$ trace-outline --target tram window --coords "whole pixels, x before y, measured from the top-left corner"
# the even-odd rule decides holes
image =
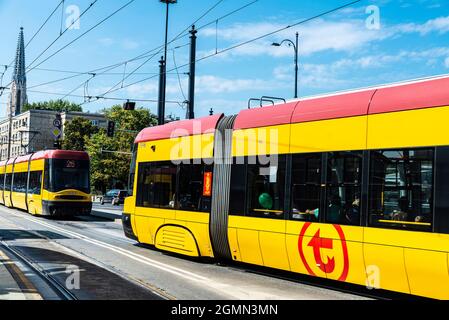
[[[432,231],[433,203],[434,160],[434,149],[402,149],[399,150],[372,151],[371,155],[369,203],[369,225],[377,227],[424,231]]]
[[[50,178],[49,191],[54,192],[58,192],[63,190],[72,189],[81,191],[85,193],[90,193],[89,165],[89,161],[83,160],[70,160],[54,159],[50,159]]]
[[[34,194],[39,195],[41,192],[42,172],[43,171],[33,171],[35,172],[30,172],[29,185],[28,190],[28,194]]]
[[[321,154],[295,154],[292,159],[292,208],[291,219],[295,220],[316,221],[319,219],[320,196],[321,188],[321,168],[322,158]]]
[[[13,186],[13,192],[22,193],[26,193],[26,187],[27,173],[21,172],[23,173],[14,173]]]
[[[2,190],[4,190],[4,174],[1,174],[0,177],[0,190],[4,191]]]
[[[173,209],[175,208],[175,198],[176,182],[177,166],[176,166],[170,162],[160,162],[156,163],[146,163],[140,164],[138,174],[139,174],[137,200],[138,206],[145,207],[149,207]]]
[[[177,199],[180,210],[193,211],[210,212],[211,205],[212,167],[199,164],[181,164],[179,172],[179,195]],[[204,184],[205,179],[209,179],[209,185],[205,191]]]
[[[239,215],[243,216],[245,213],[245,205],[246,183],[246,166],[244,163],[244,158],[235,158],[232,166],[231,173],[231,178],[230,197],[231,201],[229,203],[229,215]]]
[[[10,173],[8,174],[6,174],[5,189],[6,191],[10,191],[11,189],[12,174]]]
[[[135,176],[137,157],[138,145],[134,143],[133,148],[132,157],[130,167],[130,172],[128,180],[128,189],[129,191],[128,196],[132,196],[134,193],[134,186]]]
[[[328,154],[326,189],[326,212],[325,221],[329,223],[348,225],[360,225],[361,220],[360,209],[361,182],[362,176],[362,152],[333,152]]]
[[[247,195],[248,211],[248,215],[257,217],[274,218],[284,218],[284,199],[285,177],[285,165],[286,159],[284,155],[280,155],[272,158],[267,164],[263,164],[258,157],[251,157],[248,159],[247,174],[247,183],[248,191]]]

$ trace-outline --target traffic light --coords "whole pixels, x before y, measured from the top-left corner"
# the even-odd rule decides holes
[[[113,121],[108,121],[107,134],[108,137],[113,137],[115,132],[115,122]]]
[[[137,103],[128,101],[123,104],[123,109],[127,111],[134,111],[135,109],[136,104]]]

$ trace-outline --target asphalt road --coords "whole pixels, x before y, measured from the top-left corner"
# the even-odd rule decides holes
[[[109,203],[105,203],[104,205],[99,204],[101,203],[96,202],[94,203],[93,204],[93,209],[102,209],[118,211],[123,211],[123,205],[113,206],[113,205]]]
[[[238,265],[225,266],[216,264],[211,261],[201,261],[161,252],[150,247],[142,246],[124,236],[120,220],[110,221],[95,217],[81,217],[68,220],[58,220],[34,217],[20,211],[10,209],[0,206],[0,238],[44,269],[53,274],[62,283],[68,281],[67,267],[74,266],[79,269],[80,286],[71,291],[80,299],[199,299],[203,300],[254,299],[259,300],[293,299],[297,300],[306,299],[318,300],[367,299],[357,295],[311,285],[262,273],[257,270]]]

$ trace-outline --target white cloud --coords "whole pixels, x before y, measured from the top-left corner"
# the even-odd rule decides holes
[[[327,50],[354,52],[370,43],[410,33],[417,33],[423,36],[431,32],[445,33],[449,31],[449,16],[429,20],[422,24],[409,23],[388,26],[384,24],[380,30],[367,30],[364,19],[354,19],[343,21],[331,21],[320,19],[294,28],[290,28],[262,39],[246,44],[219,55],[223,57],[245,55],[249,56],[266,55],[277,57],[282,56],[292,56],[292,49],[287,46],[277,47],[271,47],[272,42],[277,42],[287,39],[293,40],[296,30],[300,35],[299,51],[301,55],[308,55]],[[261,23],[239,23],[226,28],[218,29],[218,35],[216,28],[207,28],[200,31],[202,36],[209,37],[219,36],[218,50],[253,39],[285,27],[285,24],[264,22]],[[208,52],[202,52],[203,55],[214,53],[215,49]]]
[[[135,84],[126,88],[127,93],[132,96],[135,97],[140,98],[149,94],[154,95],[158,93],[158,83],[153,81],[153,82],[141,84]]]
[[[307,55],[326,50],[345,51],[351,51],[356,49],[371,41],[383,39],[386,35],[382,31],[366,29],[364,20],[355,20],[343,22],[336,22],[320,20],[299,27],[295,29],[286,29],[272,36],[245,45],[232,50],[230,53],[234,55],[258,55],[265,54],[273,56],[292,56],[292,49],[286,46],[278,47],[271,47],[273,41],[278,42],[286,38],[293,40],[296,31],[300,32],[300,43],[299,47],[302,55]],[[228,28],[218,30],[218,37],[222,40],[229,42],[240,43],[260,36],[285,27],[285,24],[265,23],[256,23],[236,24]],[[201,31],[203,36],[216,36],[216,30],[211,28]]]
[[[196,77],[196,93],[199,94],[206,93],[210,94],[227,93],[255,90],[264,90],[281,86],[272,81],[263,79],[235,79],[213,76],[215,75],[202,75]],[[127,93],[135,97],[141,97],[151,95],[156,96],[158,92],[158,84],[157,80],[152,82],[143,84],[136,84],[126,88]],[[167,94],[181,96],[180,86],[177,79],[168,80],[167,87]],[[187,94],[188,84],[186,78],[182,82],[182,86],[185,94]]]
[[[211,75],[206,75],[202,76],[198,76],[196,80],[197,92],[200,93],[226,93],[246,91],[255,90],[263,90],[272,89],[273,87],[277,87],[277,85],[271,81],[267,80],[259,79],[228,79]]]
[[[437,32],[441,34],[449,32],[449,16],[444,17],[440,17],[433,19],[429,20],[423,24],[418,24],[412,23],[399,25],[394,28],[397,32],[408,33],[418,33],[421,35],[425,35],[431,32]]]
[[[329,64],[302,64],[300,67],[300,85],[315,89],[319,89],[332,90],[357,86],[360,79],[348,75],[357,75],[357,71],[364,69],[375,69],[377,73],[383,68],[390,71],[390,65],[403,61],[405,64],[410,63],[425,63],[428,65],[435,65],[442,61],[447,68],[449,68],[449,47],[439,47],[421,51],[400,51],[399,53],[391,55],[375,55],[367,56],[356,59],[341,59]],[[276,79],[288,81],[292,81],[293,77],[293,69],[289,66],[281,66],[274,69],[273,74]]]
[[[445,67],[448,68],[449,68],[449,57],[447,57],[444,62]]]
[[[309,89],[321,89],[329,91],[350,86],[352,80],[345,77],[339,77],[338,73],[339,71],[334,65],[314,64],[303,64],[299,83],[300,81],[300,87],[306,87]]]
[[[292,81],[290,80],[294,79],[294,71],[293,66],[278,66],[280,67],[276,67],[273,71],[273,74],[275,78],[276,79],[281,80],[285,80]]]

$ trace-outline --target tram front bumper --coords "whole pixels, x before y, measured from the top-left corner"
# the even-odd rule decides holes
[[[135,240],[137,241],[138,239],[134,232],[132,228],[131,220],[131,216],[132,215],[123,213],[122,216],[122,223],[124,232],[126,237],[130,239]]]
[[[86,215],[90,215],[92,208],[92,202],[79,202],[57,201],[42,201],[43,209],[43,214],[51,216],[65,216]]]

